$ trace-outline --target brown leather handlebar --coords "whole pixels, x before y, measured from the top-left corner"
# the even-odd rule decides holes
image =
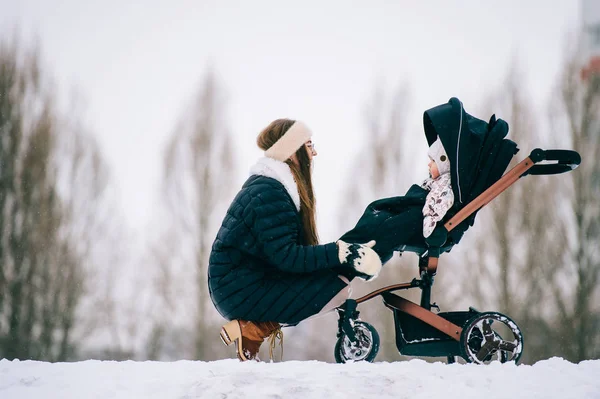
[[[490,202],[515,182],[529,169],[534,165],[533,161],[528,157],[514,167],[495,183],[463,208],[454,216],[443,225],[449,233],[455,226],[457,226],[472,214]]]

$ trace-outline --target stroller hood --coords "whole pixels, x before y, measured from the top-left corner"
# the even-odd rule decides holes
[[[461,208],[500,178],[517,150],[516,144],[509,140],[504,139],[508,132],[508,124],[494,115],[486,122],[467,113],[461,101],[453,97],[447,103],[432,108],[424,112],[423,121],[425,134],[429,146],[439,137],[449,158],[451,178],[455,200],[455,208]]]

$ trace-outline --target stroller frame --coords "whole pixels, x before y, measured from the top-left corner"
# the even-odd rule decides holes
[[[529,175],[546,175],[563,173],[575,169],[581,162],[580,154],[570,150],[544,150],[537,148],[526,158],[511,169],[486,190],[465,206],[442,226],[438,226],[427,240],[428,248],[400,248],[399,252],[409,251],[418,253],[420,277],[409,282],[390,285],[374,291],[355,300],[349,299],[341,306],[335,309],[339,314],[337,340],[334,353],[337,363],[365,360],[373,361],[379,348],[379,335],[373,326],[359,319],[358,305],[381,295],[384,305],[393,312],[396,335],[396,346],[401,354],[411,356],[444,356],[452,364],[458,355],[468,362],[485,363],[493,360],[518,362],[523,350],[523,336],[516,323],[507,316],[497,312],[480,312],[471,307],[466,311],[434,313],[431,308],[439,308],[436,303],[431,303],[431,289],[441,253],[449,251],[453,245],[444,247],[449,232],[474,213],[486,205],[520,178]],[[414,303],[391,292],[414,288],[421,288],[420,304]],[[493,323],[513,334],[508,339],[492,327]],[[543,161],[557,161],[555,162],[539,164]]]

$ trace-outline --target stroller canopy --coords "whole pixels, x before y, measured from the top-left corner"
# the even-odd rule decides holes
[[[439,105],[424,112],[423,121],[425,134],[429,146],[439,137],[447,153],[451,168],[451,178],[455,201],[453,209],[457,211],[480,194],[501,177],[513,157],[518,151],[517,144],[505,138],[509,130],[508,123],[492,115],[490,121],[486,122],[471,115],[466,112],[461,101],[453,97],[445,104]]]

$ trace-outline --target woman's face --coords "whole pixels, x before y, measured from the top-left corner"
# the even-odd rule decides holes
[[[312,162],[313,157],[318,155],[317,154],[314,145],[310,139],[309,141],[305,142],[304,146],[310,162]],[[299,163],[298,158],[296,154],[294,154],[289,158],[299,167]]]
[[[433,179],[437,179],[440,175],[437,165],[431,158],[430,161],[428,165],[429,169],[430,177]]]
[[[309,158],[312,162],[313,157],[318,155],[317,154],[313,141],[312,143],[312,140],[310,140],[305,143],[305,145],[308,155]]]

